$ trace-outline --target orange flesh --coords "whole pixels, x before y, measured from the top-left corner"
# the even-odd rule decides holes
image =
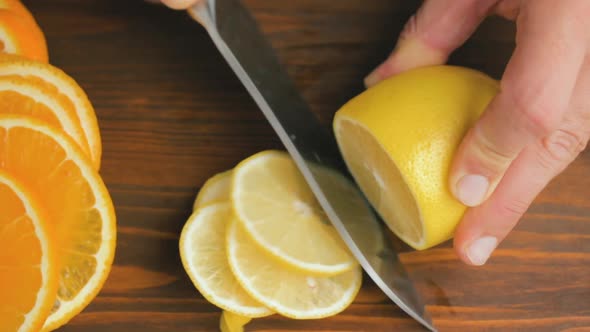
[[[0,240],[3,248],[0,252],[0,298],[0,331],[17,331],[24,321],[24,314],[30,312],[36,302],[38,293],[43,284],[41,268],[42,253],[41,244],[35,234],[34,226],[30,218],[27,214],[24,205],[18,197],[6,184],[0,183],[0,203],[2,207],[2,213],[0,213]]]
[[[0,114],[30,115],[58,129],[62,130],[72,138],[82,149],[86,155],[90,158],[90,148],[73,105],[69,99],[63,95],[59,93],[55,87],[37,78],[30,76],[25,78],[14,75],[0,76]]]
[[[84,180],[78,167],[73,161],[66,159],[66,152],[52,139],[45,135],[30,129],[17,127],[9,129],[0,128],[0,167],[23,179],[28,179],[28,183],[32,189],[43,195],[44,203],[52,220],[60,248],[59,256],[63,258],[58,296],[63,299],[71,299],[84,286],[85,282],[92,276],[96,262],[94,255],[101,243],[100,232],[95,231],[102,228],[100,214],[94,206],[95,198],[88,183]],[[74,265],[72,261],[79,261],[75,266],[86,266],[86,270],[68,271],[66,267]],[[70,283],[67,287],[63,281],[75,277],[80,283]],[[89,238],[88,234],[96,234],[94,238]],[[79,275],[85,273],[89,275]]]
[[[0,112],[8,114],[13,114],[30,115],[42,120],[55,127],[62,129],[60,122],[50,109],[46,105],[36,102],[32,99],[19,93],[12,91],[0,91]]]
[[[27,18],[20,13],[2,9],[0,9],[0,29],[6,37],[11,39],[10,42],[14,45],[16,49],[14,53],[33,60],[48,63],[48,52],[45,37],[43,33],[35,21]],[[3,42],[6,43],[5,39]]]

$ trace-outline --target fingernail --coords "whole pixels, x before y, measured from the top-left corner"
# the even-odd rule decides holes
[[[494,237],[490,236],[484,236],[472,242],[470,246],[466,249],[466,254],[470,262],[474,265],[480,266],[486,263],[491,254],[498,244],[498,240]]]
[[[487,194],[489,186],[489,182],[487,178],[483,176],[479,175],[466,175],[459,180],[456,187],[456,193],[457,197],[464,205],[472,207],[481,204],[485,198]]]

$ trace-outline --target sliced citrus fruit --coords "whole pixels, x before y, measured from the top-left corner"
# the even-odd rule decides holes
[[[88,143],[91,158],[96,169],[100,168],[102,149],[101,138],[95,111],[86,94],[76,81],[62,70],[52,65],[26,59],[19,56],[7,54],[0,54],[0,76],[19,76],[25,78],[34,84],[54,94],[64,108],[72,109],[75,114],[80,127],[81,127]]]
[[[456,149],[467,130],[478,118],[498,90],[498,83],[486,75],[470,69],[451,66],[434,66],[411,70],[395,76],[367,90],[344,105],[336,114],[333,127],[341,151],[348,167],[364,193],[392,231],[402,240],[415,249],[425,249],[450,239],[466,208],[454,198],[448,186],[449,167]]]
[[[49,223],[48,216],[39,204],[37,198],[15,179],[3,171],[0,172],[0,239],[2,246],[0,253],[0,308],[0,331],[36,332],[40,330],[49,314],[56,297],[58,277],[57,248]]]
[[[218,202],[222,201],[226,202],[230,200],[231,182],[231,170],[229,170],[216,174],[210,178],[204,183],[195,200],[193,206],[193,210],[195,210],[201,206],[214,202]]]
[[[61,260],[60,278],[57,299],[51,314],[45,323],[44,330],[53,330],[64,324],[86,307],[99,291],[107,277],[111,267],[115,252],[116,224],[114,210],[110,196],[101,178],[88,159],[73,141],[60,131],[35,118],[24,116],[1,115],[0,120],[0,167],[18,178],[26,179],[30,189],[42,199],[53,224],[57,240],[60,245],[58,253]]]
[[[54,96],[52,92],[42,86],[38,86],[26,79],[21,77],[6,77],[0,76],[0,113],[7,114],[18,114],[31,115],[36,118],[40,119],[62,130],[71,137],[89,157],[89,147],[81,128],[75,112],[59,99]]]
[[[0,0],[0,9],[9,11],[22,17],[25,19],[34,19],[34,17],[28,9],[23,5],[21,1],[17,0]]]
[[[341,239],[316,200],[314,195],[293,161],[287,153],[282,151],[262,151],[239,163],[233,172],[231,196],[234,212],[244,229],[263,250],[276,257],[288,266],[314,274],[333,275],[350,270],[358,264]]]
[[[6,9],[0,9],[0,51],[11,54],[16,54],[34,60],[48,63],[48,53],[45,36],[37,23],[31,15],[26,15],[23,10],[24,6],[17,6],[14,11]]]
[[[241,287],[230,270],[227,259],[225,246],[226,224],[231,215],[231,206],[227,203],[214,203],[198,208],[189,218],[182,231],[180,239],[180,254],[184,268],[195,286],[207,300],[218,307],[239,315],[251,317],[261,317],[271,315],[272,311],[250,297]]]
[[[271,309],[284,316],[296,319],[313,319],[322,318],[338,314],[348,307],[353,301],[361,287],[362,279],[362,271],[359,265],[350,270],[337,275],[326,277],[321,277],[286,268],[273,257],[268,255],[257,246],[234,218],[228,225],[226,244],[229,264],[236,278],[242,286],[252,297]]]
[[[337,216],[345,226],[342,236],[349,238],[353,242],[355,247],[367,252],[383,252],[387,251],[385,242],[386,238],[380,223],[362,193],[350,178],[337,171],[319,164],[308,162],[308,166],[321,187],[323,193],[333,209],[337,212]]]
[[[244,332],[244,326],[253,319],[250,317],[240,315],[224,310],[222,313],[220,320],[220,328],[221,332]]]

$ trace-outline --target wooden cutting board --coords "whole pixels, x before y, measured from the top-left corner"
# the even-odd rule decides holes
[[[25,1],[46,33],[52,63],[66,70],[84,87],[96,108],[104,145],[102,174],[114,200],[118,219],[118,244],[115,265],[101,294],[61,331],[167,331],[213,331],[218,327],[219,310],[202,299],[184,272],[178,254],[178,237],[198,189],[210,175],[233,167],[239,160],[260,150],[282,147],[272,130],[199,25],[191,21],[183,12],[176,12],[141,1],[89,0]],[[426,303],[435,323],[441,331],[583,331],[590,330],[590,155],[587,151],[537,198],[530,210],[485,267],[470,268],[457,261],[449,243],[425,252],[405,251],[401,256]],[[302,92],[324,124],[329,127],[335,109],[362,90],[362,77],[389,53],[403,24],[418,6],[418,1],[386,0],[301,0],[283,1],[247,0],[247,5],[251,8]],[[367,277],[364,286],[353,305],[337,317],[315,321],[294,321],[275,316],[249,323],[247,331],[419,331],[423,330],[387,299]],[[481,26],[476,35],[453,56],[450,62],[479,69],[499,78],[513,48],[514,25],[499,19],[490,19]]]

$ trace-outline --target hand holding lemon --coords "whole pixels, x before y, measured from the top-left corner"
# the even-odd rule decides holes
[[[527,1],[488,0],[484,1],[470,0],[457,2],[449,6],[446,1],[426,0],[416,15],[410,19],[394,51],[389,58],[364,80],[369,87],[386,78],[412,68],[445,63],[450,53],[467,39],[487,14],[494,13],[517,22],[517,46],[502,78],[499,92],[485,109],[480,119],[473,124],[462,141],[454,157],[449,176],[449,186],[455,197],[469,207],[455,234],[454,243],[458,255],[468,264],[483,265],[500,241],[504,239],[548,182],[567,167],[585,147],[590,136],[590,62],[589,51],[590,35],[589,22],[583,18],[590,16],[590,3],[584,0],[562,1],[541,0]]]
[[[451,118],[464,118],[467,113],[479,115],[477,121],[467,121],[469,128],[464,132],[458,126],[451,131],[464,134],[456,150],[446,147],[444,154],[453,153],[448,172],[447,188],[457,201],[468,207],[456,229],[449,226],[435,228],[441,233],[432,239],[432,230],[416,228],[419,224],[409,223],[402,232],[400,222],[391,227],[414,247],[427,247],[449,236],[448,232],[453,230],[455,247],[460,258],[468,264],[483,265],[497,246],[509,233],[541,190],[573,161],[585,147],[590,136],[590,101],[587,92],[590,88],[589,23],[584,18],[590,15],[590,3],[585,0],[560,1],[544,0],[511,1],[507,0],[468,0],[450,4],[436,0],[426,0],[416,15],[409,20],[393,53],[365,79],[366,86],[372,86],[387,78],[413,68],[444,64],[451,52],[465,42],[484,18],[493,12],[517,23],[517,46],[499,85],[497,95],[482,109],[463,110],[461,105],[455,109],[460,114],[450,115],[454,110],[449,109],[447,113]],[[398,188],[389,192],[369,192],[368,196],[387,194],[379,199],[378,205],[391,205],[385,218],[403,218],[425,222],[428,218],[417,210],[403,211],[392,206],[412,206],[419,197],[412,197],[408,188]],[[185,9],[203,0],[160,0],[172,9]],[[395,172],[384,179],[361,179],[374,183],[383,180],[393,181],[401,175]],[[391,117],[385,116],[379,126],[395,128],[400,124],[386,122]],[[411,145],[415,136],[398,137],[401,141]],[[456,202],[449,205],[455,216],[461,211]],[[416,177],[416,187],[426,186],[427,181],[419,185]],[[467,94],[480,92],[462,90]],[[417,117],[413,125],[421,120]]]
[[[334,132],[343,157],[356,182],[387,225],[399,238],[412,247],[419,250],[432,247],[450,239],[467,208],[453,197],[448,185],[448,179],[452,158],[461,140],[467,131],[476,121],[498,90],[498,82],[481,73],[467,68],[440,65],[413,69],[390,78],[362,93],[345,104],[336,114],[334,121]]]

